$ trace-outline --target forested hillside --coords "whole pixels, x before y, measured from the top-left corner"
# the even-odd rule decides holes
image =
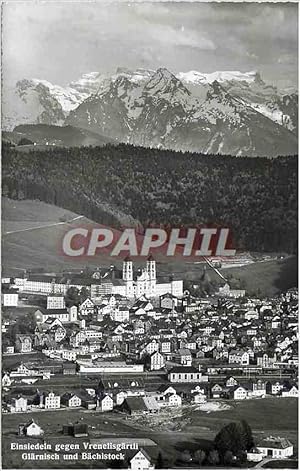
[[[297,247],[297,160],[295,156],[272,159],[206,155],[143,148],[122,144],[117,146],[70,148],[59,148],[23,154],[15,148],[6,145],[3,150],[2,171],[3,181],[2,190],[4,195],[14,199],[37,199],[63,207],[101,223],[112,225],[125,224],[125,216],[130,216],[132,223],[146,225],[153,224],[192,225],[199,224],[219,224],[232,229],[236,248],[259,251],[283,251],[294,253]]]

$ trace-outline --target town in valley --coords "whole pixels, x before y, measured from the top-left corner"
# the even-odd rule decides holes
[[[232,289],[229,280],[221,279],[218,288],[206,294],[186,284],[184,275],[160,273],[161,267],[151,254],[138,268],[128,255],[118,266],[75,269],[63,272],[49,273],[42,269],[25,269],[17,275],[2,274],[2,395],[3,467],[27,467],[38,461],[40,467],[71,467],[80,460],[80,467],[96,466],[100,468],[159,469],[165,467],[213,467],[221,463],[236,467],[275,466],[286,463],[286,467],[297,467],[297,427],[290,422],[296,419],[298,392],[297,374],[298,364],[298,293],[295,287],[273,297],[247,295],[247,289]],[[201,267],[203,281],[208,270],[217,270],[210,261]],[[235,445],[224,447],[225,436],[230,436]]]

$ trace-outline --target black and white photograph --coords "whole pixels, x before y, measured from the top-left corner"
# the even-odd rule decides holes
[[[1,233],[2,419],[2,469],[118,469],[144,471],[159,469],[298,469],[298,17],[298,2],[255,2],[155,0],[1,1]]]

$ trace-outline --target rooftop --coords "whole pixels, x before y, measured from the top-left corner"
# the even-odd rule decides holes
[[[265,448],[263,447],[278,449],[284,449],[293,446],[291,442],[287,439],[286,438],[276,437],[271,436],[264,439],[259,443],[258,448]]]

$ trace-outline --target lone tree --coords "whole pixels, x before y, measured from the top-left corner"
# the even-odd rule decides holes
[[[65,301],[67,307],[70,307],[74,305],[78,306],[80,303],[80,294],[78,288],[74,287],[70,287],[66,292]]]
[[[215,438],[214,444],[224,462],[225,456],[227,451],[229,451],[236,455],[240,452],[249,450],[253,447],[254,443],[251,429],[248,423],[244,419],[240,422],[234,422],[230,423],[222,428]],[[228,459],[228,453],[227,456]]]

